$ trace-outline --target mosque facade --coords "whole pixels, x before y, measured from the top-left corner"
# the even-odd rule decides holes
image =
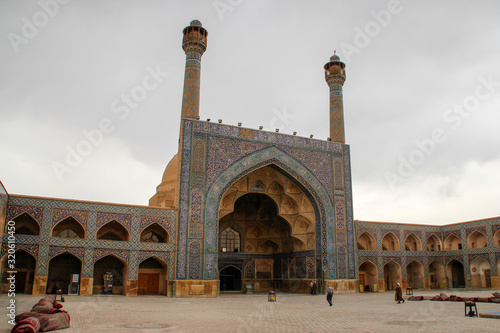
[[[251,292],[275,290],[290,292],[308,292],[310,280],[315,280],[322,290],[330,283],[337,293],[392,290],[398,281],[405,287],[425,289],[460,288],[500,288],[500,218],[494,218],[442,226],[435,226],[359,221],[353,220],[350,150],[344,135],[343,85],[346,78],[345,65],[336,54],[324,65],[325,79],[329,89],[330,107],[330,136],[326,141],[230,125],[200,119],[199,110],[201,59],[207,47],[207,31],[195,20],[183,30],[182,47],[186,54],[181,124],[178,152],[167,165],[161,181],[147,206],[139,206],[8,194],[0,185],[0,225],[2,232],[1,262],[3,293],[10,290],[9,276],[15,276],[16,291],[39,295],[61,289],[63,293],[86,295],[105,293],[131,295],[154,294],[178,297],[215,297],[221,292]]]

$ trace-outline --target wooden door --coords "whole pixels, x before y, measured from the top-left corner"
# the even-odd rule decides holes
[[[158,273],[139,273],[138,280],[138,293],[141,294],[151,294],[158,295],[159,293],[159,282],[160,274]]]

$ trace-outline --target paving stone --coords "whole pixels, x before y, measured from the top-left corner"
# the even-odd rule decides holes
[[[251,295],[231,294],[224,294],[217,298],[174,298],[159,296],[126,297],[122,296],[65,296],[64,309],[68,311],[71,317],[71,328],[60,332],[68,333],[81,332],[134,332],[155,333],[178,332],[300,332],[471,332],[499,332],[500,321],[496,319],[464,317],[464,302],[407,301],[403,304],[396,304],[393,292],[365,293],[334,295],[333,306],[329,306],[324,295],[313,296],[302,294],[277,293],[277,302],[267,302],[267,294],[259,293]],[[493,291],[489,290],[474,291],[444,290],[416,291],[414,295],[434,295],[440,292],[468,297],[477,296],[489,297]],[[16,295],[16,308],[19,313],[27,311],[42,297],[29,295]],[[500,303],[477,303],[479,313],[500,312]],[[11,328],[5,317],[0,324],[0,332],[10,332]],[[0,304],[7,304],[9,299],[5,293],[0,298]]]

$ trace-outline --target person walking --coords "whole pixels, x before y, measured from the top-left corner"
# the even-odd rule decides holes
[[[312,290],[312,295],[317,295],[317,291],[318,287],[317,286],[316,281],[313,281]]]
[[[314,282],[315,281],[311,280],[310,285],[310,294],[313,295],[313,290]]]
[[[329,284],[327,287],[327,294],[326,298],[328,303],[331,307],[332,305],[333,289]]]
[[[399,302],[396,304],[400,304],[402,301],[404,304],[405,300],[402,297],[402,289],[399,282],[397,285],[395,293],[395,301]]]

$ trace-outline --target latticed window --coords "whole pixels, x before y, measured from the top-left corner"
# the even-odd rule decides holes
[[[223,252],[239,252],[240,248],[240,236],[238,232],[234,229],[230,227],[228,227],[221,232],[221,238],[220,243],[222,253]]]

